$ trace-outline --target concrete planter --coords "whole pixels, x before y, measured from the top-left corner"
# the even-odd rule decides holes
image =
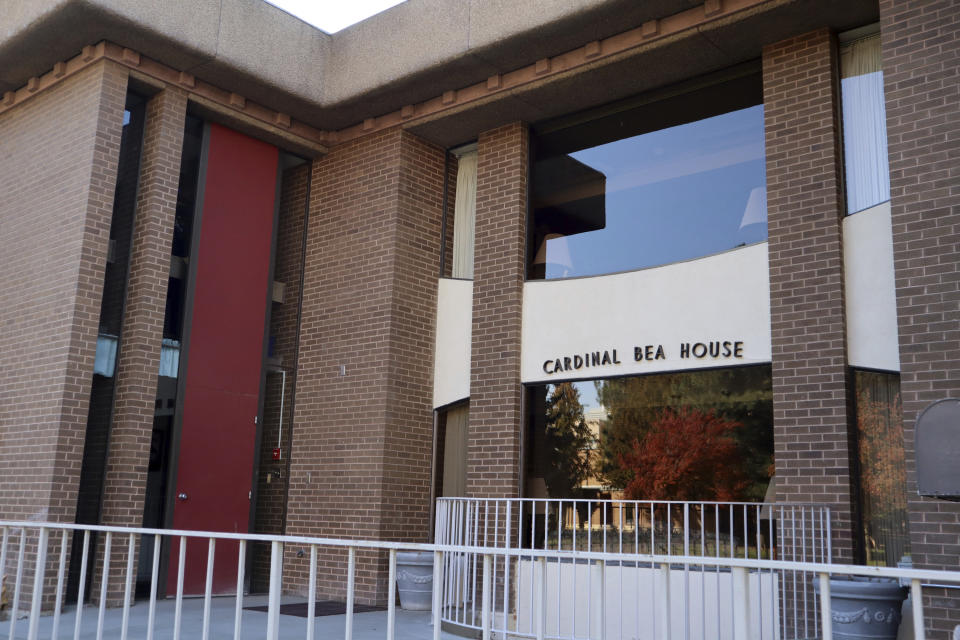
[[[834,638],[840,638],[854,640],[865,640],[896,639],[901,621],[901,610],[906,591],[897,580],[881,578],[850,577],[830,580],[831,599],[830,604]]]
[[[396,573],[397,587],[400,599],[401,608],[407,610],[430,610],[432,605],[433,569],[433,552],[398,552]]]

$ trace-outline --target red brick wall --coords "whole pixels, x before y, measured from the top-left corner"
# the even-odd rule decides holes
[[[960,397],[960,258],[960,152],[960,2],[922,2],[914,0],[882,0],[880,6],[891,184],[891,199],[899,329],[902,399],[907,470],[912,554],[916,567],[960,570],[960,504],[917,496],[914,426],[919,413],[934,400]],[[960,600],[955,591],[927,589],[925,603],[929,630],[944,638],[960,621]]]
[[[88,68],[51,89],[0,115],[0,137],[4,150],[0,157],[0,217],[3,221],[0,247],[3,288],[0,297],[0,421],[4,432],[0,442],[0,518],[73,521],[93,366],[126,91],[127,72],[107,61]]]
[[[313,164],[295,412],[286,533],[345,537],[426,541],[428,533],[432,431],[432,376],[437,267],[439,256],[444,152],[400,130],[391,130],[339,146]],[[383,601],[386,590],[385,562],[382,558],[358,563],[357,594],[359,601]],[[343,597],[346,553],[323,557],[319,590],[328,597]],[[289,589],[306,592],[307,559],[296,557],[297,548],[288,548],[285,569]]]
[[[522,301],[525,264],[526,225],[529,137],[527,127],[521,123],[514,123],[480,134],[478,142],[478,172],[476,212],[470,403],[467,482],[467,495],[487,497],[518,497],[520,489],[520,447],[523,423],[520,372]]]
[[[288,466],[290,458],[294,400],[297,328],[306,205],[311,167],[308,163],[284,171],[282,178],[275,257],[274,280],[285,285],[284,302],[273,303],[270,324],[270,334],[274,341],[274,355],[282,358],[279,366],[286,372],[286,384],[283,399],[283,433],[280,439],[282,456],[280,461],[273,460],[273,450],[277,447],[280,425],[282,374],[275,372],[268,373],[266,380],[254,528],[254,533],[283,534],[288,481]],[[252,590],[265,592],[269,585],[270,544],[253,544]]]
[[[764,48],[763,61],[770,273],[774,429],[778,501],[827,503],[833,506],[834,560],[853,561],[851,459],[850,453],[841,232],[842,210],[835,73],[836,55],[831,34],[825,29],[802,35]]]

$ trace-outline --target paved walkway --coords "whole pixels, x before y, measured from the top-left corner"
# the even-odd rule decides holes
[[[432,636],[431,612],[402,611],[398,606],[396,613],[395,640],[429,640]],[[233,597],[214,597],[212,601],[209,639],[233,639],[235,602]],[[387,638],[387,611],[354,614],[353,640],[378,640]],[[183,600],[181,639],[202,638],[203,598]],[[158,640],[172,640],[175,608],[175,600],[158,601],[153,639]],[[345,637],[345,615],[332,615],[315,618],[314,628],[316,640],[331,640]],[[242,639],[262,640],[266,635],[267,616],[265,612],[244,610],[242,616]],[[127,638],[134,640],[146,638],[148,606],[144,600],[131,607]],[[306,637],[307,618],[290,615],[280,615],[280,639],[287,640]],[[121,638],[122,609],[106,609],[102,637],[106,640],[112,640]],[[93,640],[97,638],[98,608],[85,606],[81,616],[81,628],[79,638]],[[62,613],[57,640],[74,638],[76,607],[69,607]],[[51,639],[53,615],[44,615],[41,620],[38,638]],[[29,620],[21,617],[16,624],[14,638],[26,640],[28,634]],[[246,596],[242,605],[247,607],[267,604],[266,596]],[[10,621],[0,622],[0,639],[9,639]],[[302,602],[302,598],[291,597],[282,599],[284,604]],[[458,636],[445,632],[441,635],[444,640],[459,640]]]

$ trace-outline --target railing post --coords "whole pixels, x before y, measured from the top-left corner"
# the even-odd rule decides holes
[[[348,572],[347,591],[345,640],[352,640],[355,584],[356,549],[350,546],[348,553]]]
[[[237,581],[235,601],[234,640],[240,640],[241,636],[243,603],[243,591],[245,579],[246,540],[240,540],[238,548],[238,562]]]
[[[914,640],[925,640],[924,614],[921,581],[918,579],[911,579],[911,586],[912,614],[913,619],[914,635]]]
[[[439,640],[441,635],[442,623],[441,606],[442,608],[442,587],[443,565],[443,551],[434,551],[433,578],[432,604],[433,622],[433,640]]]
[[[39,628],[40,609],[42,597],[44,576],[45,572],[48,537],[49,533],[47,528],[41,527],[38,539],[38,547],[36,555],[36,562],[34,576],[34,582],[32,598],[28,631],[28,640],[37,640]],[[11,615],[16,616],[15,610]],[[4,569],[0,566],[0,572]]]
[[[208,552],[206,570],[204,594],[204,602],[202,624],[202,640],[207,640],[209,636],[210,617],[211,611],[212,587],[215,555],[215,547],[216,539],[211,537],[208,541]]]
[[[547,575],[546,557],[542,556],[536,559],[537,572],[535,577],[536,581],[535,587],[539,595],[539,606],[536,613],[537,619],[537,627],[536,636],[537,640],[544,640],[546,633],[547,591]]]
[[[820,572],[819,577],[820,594],[821,612],[821,638],[832,638],[832,613],[830,603],[830,591],[829,574]]]
[[[90,534],[90,530],[84,530],[82,546],[80,578],[79,583],[76,609],[74,638],[78,638],[80,634],[86,583],[86,578],[88,563]]]
[[[315,618],[316,589],[317,569],[317,549],[316,545],[311,545],[310,548],[308,598],[307,631],[306,636],[307,640],[313,640],[314,636]],[[347,633],[350,632],[349,625],[353,623],[351,619],[348,623]],[[348,619],[352,617],[352,611],[348,613]],[[352,547],[348,550],[352,553]],[[345,636],[349,639],[349,635]]]
[[[155,535],[153,545],[153,555],[151,569],[150,596],[148,611],[147,633],[146,640],[152,640],[153,637],[158,583],[159,567],[162,540],[160,535]]]
[[[96,636],[97,640],[101,640],[103,636],[103,631],[105,615],[111,559],[112,531],[107,531],[105,537],[103,556],[103,564],[101,582],[100,598]]]
[[[122,621],[121,628],[121,640],[127,639],[131,601],[134,570],[134,557],[136,548],[135,533],[128,533],[127,558],[124,588]]]
[[[387,640],[394,640],[395,634],[395,612],[396,590],[396,573],[397,549],[389,549],[389,556],[388,587],[388,609],[387,632]]]
[[[184,535],[179,537],[178,560],[178,570],[177,585],[175,607],[174,630],[174,640],[179,640],[182,621],[182,607],[184,584],[184,577],[187,539]]]
[[[14,640],[22,584],[24,563],[25,559],[26,537],[26,527],[21,530],[19,547],[13,598],[11,605],[10,629],[9,636],[10,640]]]
[[[267,640],[277,640],[279,635],[279,618],[283,546],[282,542],[275,540],[271,542],[271,557],[269,586],[267,632]]]
[[[606,560],[600,560],[598,563],[600,587],[598,609],[599,607],[600,639],[605,640],[607,636],[606,629]]]
[[[490,640],[491,636],[491,594],[492,578],[491,574],[492,570],[492,558],[490,554],[484,554],[483,559],[483,572],[481,610],[482,632],[482,640]]]
[[[661,586],[660,591],[663,596],[660,601],[661,633],[662,640],[671,640],[671,590],[670,567],[669,563],[661,563],[660,568],[660,574]]]
[[[732,567],[734,609],[735,613],[734,623],[735,627],[734,640],[750,640],[750,606],[749,583],[749,570],[744,567]]]
[[[55,599],[55,606],[51,634],[51,638],[58,638],[59,634],[59,626],[62,609],[63,593],[65,578],[66,560],[68,540],[68,530],[64,529],[61,533],[61,538],[60,553],[58,563],[57,583]],[[5,566],[0,561],[0,567]]]

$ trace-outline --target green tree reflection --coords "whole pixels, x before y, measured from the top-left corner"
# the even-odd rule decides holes
[[[549,463],[544,479],[550,495],[556,497],[578,497],[581,491],[579,487],[589,475],[591,470],[591,461],[589,453],[591,435],[585,420],[579,392],[571,382],[555,384],[549,393],[546,403],[546,443],[549,453]]]

